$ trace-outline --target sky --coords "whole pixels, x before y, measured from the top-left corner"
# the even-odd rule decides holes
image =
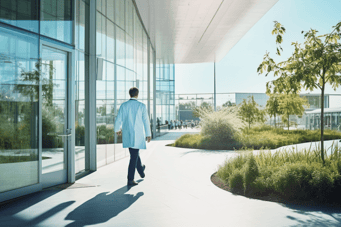
[[[257,68],[262,61],[266,51],[270,52],[270,56],[277,62],[285,60],[292,54],[293,50],[291,43],[297,41],[301,43],[305,42],[301,31],[307,31],[311,28],[316,29],[321,34],[325,34],[332,31],[332,27],[341,21],[341,0],[279,0],[244,36],[227,54],[221,61],[216,63],[216,75],[217,93],[241,92],[256,93],[258,92],[265,93],[266,87],[266,82],[275,79],[273,76],[258,75]],[[196,64],[176,64],[175,69],[175,94],[204,93],[214,93],[214,68],[213,63],[198,63]],[[286,31],[283,37],[282,47],[284,51],[279,58],[276,54],[275,36],[270,35],[274,25],[274,21],[277,21],[285,27]],[[328,84],[326,87],[326,93],[333,94],[341,94],[341,86],[335,92]],[[301,91],[301,93],[320,93],[320,89],[312,92],[308,91]]]

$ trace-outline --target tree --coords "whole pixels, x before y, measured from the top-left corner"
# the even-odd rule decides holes
[[[222,103],[222,107],[230,107],[236,105],[231,102],[232,101],[229,101],[225,102],[223,105]]]
[[[259,109],[258,106],[259,106],[255,101],[253,96],[249,96],[247,100],[245,99],[243,99],[242,103],[241,103],[238,111],[238,115],[240,116],[243,121],[247,122],[249,127],[248,126],[249,130],[251,125],[252,124],[256,122],[265,122],[265,112]]]
[[[102,116],[106,116],[106,106],[104,105],[97,108],[97,113],[98,113]]]
[[[274,123],[276,129],[276,117],[277,115],[281,115],[282,113],[279,107],[279,94],[270,94],[270,96],[268,100],[267,99],[266,107],[266,111],[270,116],[274,116]]]
[[[53,93],[54,89],[60,86],[57,84],[53,83],[53,76],[55,68],[53,67],[53,63],[51,60],[48,64],[44,64],[40,61],[35,63],[35,68],[30,71],[26,71],[26,69],[20,65],[18,66],[21,70],[19,79],[22,83],[15,84],[15,91],[27,97],[30,97],[31,101],[32,102],[39,99],[39,81],[42,85],[42,96],[44,101],[44,105],[49,106],[53,106]],[[42,68],[44,66],[46,67],[46,71],[43,71]],[[46,75],[48,72],[48,76]]]
[[[317,36],[318,30],[311,29],[307,32],[302,31],[305,40],[303,44],[299,44],[298,42],[293,42],[294,51],[288,59],[277,64],[269,55],[269,53],[265,54],[263,61],[259,66],[257,70],[259,74],[266,72],[266,76],[271,72],[273,72],[274,76],[279,78],[267,84],[267,87],[278,89],[281,90],[281,82],[285,79],[290,81],[290,86],[293,90],[298,91],[302,88],[306,90],[321,89],[321,158],[324,164],[324,139],[323,135],[324,129],[324,94],[326,84],[330,84],[334,90],[341,85],[341,45],[340,41],[341,33],[340,34],[341,21],[335,26],[333,26],[333,30],[329,33]],[[276,20],[272,34],[276,34],[277,55],[280,55],[283,50],[280,45],[283,40],[282,36],[285,32],[285,28],[279,23]]]
[[[282,115],[282,121],[287,124],[288,130],[289,130],[290,123],[289,118],[290,115],[296,115],[300,117],[302,117],[303,114],[305,110],[304,105],[307,106],[309,105],[307,99],[300,98],[298,94],[281,94],[279,97],[279,101],[278,106],[280,111]]]

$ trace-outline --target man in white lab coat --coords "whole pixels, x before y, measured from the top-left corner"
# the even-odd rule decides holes
[[[128,169],[128,184],[133,186],[139,184],[134,181],[135,169],[136,168],[140,176],[144,179],[145,175],[144,170],[146,165],[142,165],[141,160],[139,154],[139,149],[146,149],[146,138],[149,144],[151,137],[150,124],[148,115],[146,105],[138,101],[137,100],[139,92],[138,88],[134,87],[129,90],[130,98],[131,99],[123,103],[120,107],[118,114],[116,118],[114,130],[118,135],[122,134],[123,148],[129,148],[130,156],[130,161]]]

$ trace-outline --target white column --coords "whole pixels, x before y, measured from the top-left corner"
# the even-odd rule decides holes
[[[88,160],[86,160],[86,169],[93,171],[97,170],[97,160],[96,145],[97,141],[96,126],[96,80],[97,76],[96,63],[96,0],[90,0],[88,28],[89,32],[87,33],[88,39],[87,45],[89,57],[88,59],[87,70],[85,70],[85,98],[86,106],[85,125],[86,123],[85,140],[86,154],[88,154]]]

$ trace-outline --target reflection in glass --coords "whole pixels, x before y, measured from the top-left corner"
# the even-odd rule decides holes
[[[65,143],[67,139],[67,130],[66,93],[67,65],[67,53],[44,47],[42,51],[42,66],[41,64],[42,74],[43,97],[42,104],[42,140],[43,156],[48,158],[43,160],[42,165],[42,174],[46,173],[66,169],[65,162],[66,150]]]
[[[125,29],[125,0],[115,0],[115,23],[123,29]]]
[[[106,59],[106,19],[103,15],[98,12],[97,11],[96,18],[96,55],[99,57]]]
[[[8,24],[28,30],[34,32],[38,33],[38,0],[0,0],[0,21]]]
[[[78,52],[77,51],[76,68],[75,94],[75,172],[77,173],[81,171],[85,170],[85,85],[84,81],[85,73],[84,71],[85,67],[84,53]]]
[[[38,108],[39,94],[40,66],[38,59],[38,36],[26,35],[6,29],[0,27],[0,126],[0,192],[4,192],[10,190],[38,183],[38,120],[39,112]],[[13,4],[17,3],[14,0]]]
[[[113,126],[116,114],[121,104],[129,99],[129,89],[134,86],[138,87],[140,91],[139,99],[143,104],[148,104],[148,67],[151,67],[150,94],[151,97],[149,110],[153,110],[153,98],[157,99],[157,114],[154,118],[158,117],[163,121],[167,119],[175,118],[175,108],[170,106],[175,104],[167,99],[174,97],[174,74],[173,64],[165,64],[165,61],[158,60],[157,68],[158,72],[158,80],[156,83],[156,93],[157,97],[153,97],[153,75],[152,58],[148,66],[148,53],[150,50],[152,56],[154,52],[148,48],[148,37],[138,16],[134,7],[133,1],[129,0],[97,0],[96,30],[96,54],[97,58],[103,58],[103,75],[102,79],[96,81],[96,102],[97,158],[97,165],[102,166],[124,157],[129,154],[121,147],[122,139],[113,133]],[[149,118],[153,118],[152,114]]]
[[[82,0],[77,0],[76,3],[76,10],[75,27],[76,45],[77,49],[84,51],[85,49],[85,24],[86,12],[90,6],[87,4]]]
[[[41,0],[40,5],[40,34],[71,44],[72,40],[72,4],[73,0]]]

